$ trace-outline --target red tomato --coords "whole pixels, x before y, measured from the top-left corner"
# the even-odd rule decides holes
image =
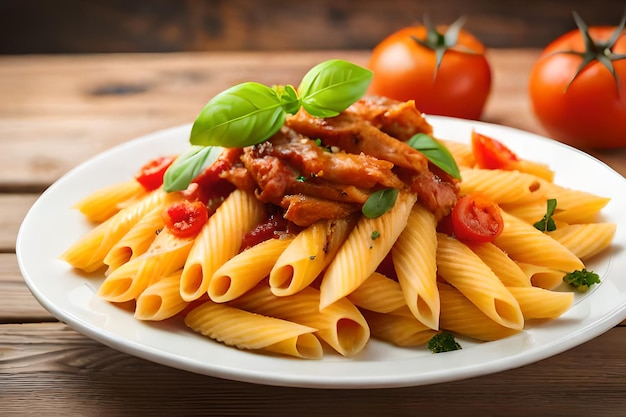
[[[519,162],[519,158],[504,144],[494,139],[478,133],[472,130],[472,150],[476,164],[478,168],[487,169],[511,169]]]
[[[574,30],[563,35],[548,45],[532,69],[529,81],[529,92],[535,114],[548,133],[555,139],[582,148],[614,148],[626,146],[626,58],[611,60],[616,77],[601,63],[595,57],[603,55],[607,57],[618,54],[626,54],[626,33],[620,27],[588,27],[588,32],[596,46],[594,51],[589,51],[592,61],[579,71],[583,59],[581,55],[568,52],[572,51],[585,52],[585,44],[583,32],[579,30]],[[608,45],[608,41],[618,31],[622,31],[613,46]]]
[[[173,234],[181,238],[191,237],[198,234],[208,219],[208,211],[206,205],[200,201],[194,201],[182,200],[173,203],[167,207],[163,215],[165,226],[169,228]]]
[[[470,33],[460,29],[457,42],[453,45],[448,46],[440,62],[439,68],[436,69],[437,58],[434,49],[420,45],[414,38],[422,40],[435,39],[440,41],[444,38],[441,33],[447,27],[439,27],[430,29],[425,26],[415,26],[401,29],[383,40],[374,48],[368,65],[374,74],[369,93],[403,101],[414,100],[417,108],[427,114],[451,116],[472,119],[479,119],[491,89],[491,70],[485,55],[485,46]]]
[[[459,240],[479,243],[486,242],[490,242],[500,235],[504,226],[502,217],[498,205],[481,194],[475,193],[463,196],[458,200],[451,213],[451,221],[454,234]]]
[[[154,159],[142,166],[134,178],[148,191],[154,190],[160,187],[163,183],[163,177],[166,171],[173,162],[176,156],[162,156]]]

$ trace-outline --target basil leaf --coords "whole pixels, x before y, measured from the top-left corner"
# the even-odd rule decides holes
[[[164,175],[164,183],[163,187],[166,192],[179,191],[187,189],[192,180],[204,169],[208,167],[214,163],[223,151],[222,147],[202,146],[191,146],[187,151],[179,155],[172,164],[166,171]]]
[[[547,206],[546,213],[542,219],[533,224],[534,227],[543,232],[549,232],[553,231],[557,229],[554,219],[552,217],[555,211],[557,203],[557,199],[548,199],[546,206]]]
[[[280,99],[275,90],[262,84],[253,82],[246,82],[232,87],[217,95],[207,103],[193,124],[190,137],[191,144],[196,145],[232,147],[243,147],[253,145],[265,141],[279,130],[284,123],[286,115]]]
[[[461,175],[458,167],[451,153],[443,144],[426,134],[422,133],[418,133],[409,139],[406,143],[423,154],[435,165],[451,176],[456,179],[461,179]]]
[[[283,86],[277,85],[273,87],[273,88],[279,98],[281,105],[286,113],[291,114],[297,113],[301,106],[300,99],[297,92],[293,86],[289,85]]]
[[[335,59],[323,62],[315,66],[304,76],[298,89],[302,106],[310,115],[318,117],[333,117],[337,115],[359,99],[365,94],[374,74],[369,70],[344,60]]]
[[[395,204],[399,191],[398,189],[392,188],[379,190],[371,194],[362,206],[362,214],[369,218],[375,218],[380,216],[392,208]]]

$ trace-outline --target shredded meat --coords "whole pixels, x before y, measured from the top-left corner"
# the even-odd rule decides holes
[[[356,154],[364,153],[378,159],[388,161],[400,167],[413,169],[416,173],[427,169],[427,160],[424,155],[405,143],[394,138],[365,120],[353,114],[346,112],[332,118],[319,118],[308,115],[305,111],[299,111],[297,114],[287,119],[287,125],[300,133],[309,137],[321,139],[325,145],[335,146],[349,153]]]
[[[386,187],[402,187],[402,183],[392,171],[393,166],[391,162],[379,159],[363,153],[355,154],[350,154],[343,152],[332,153],[327,151],[313,140],[298,133],[288,128],[284,128],[266,142],[252,148],[252,153],[255,157],[274,156],[286,162],[306,179],[315,178],[325,179],[329,181],[364,188],[371,188],[379,184]]]
[[[458,192],[458,182],[444,179],[446,176],[440,176],[430,171],[425,171],[411,177],[411,190],[418,194],[418,201],[432,212],[437,220],[441,219],[447,215],[455,204],[457,200]]]
[[[323,219],[332,219],[348,217],[359,210],[359,206],[352,204],[342,203],[304,195],[299,193],[298,195],[287,195],[282,199],[281,206],[286,209],[284,217],[289,220],[300,226],[307,226]]]
[[[405,141],[418,133],[432,134],[432,127],[426,120],[421,112],[416,108],[413,100],[404,102],[378,96],[368,96],[359,100],[347,109],[346,112],[366,120],[376,127],[398,140]]]
[[[418,200],[440,219],[448,213],[456,202],[458,191],[457,182],[429,163],[427,157],[404,142],[417,133],[431,133],[432,129],[412,101],[401,102],[379,97],[367,97],[360,100],[336,117],[323,119],[311,116],[303,110],[288,118],[284,127],[266,142],[238,150],[227,150],[220,159],[219,177],[238,187],[255,193],[259,200],[282,210],[284,219],[303,228],[321,219],[343,218],[359,212],[363,204],[374,191],[386,188],[394,188],[414,191],[418,196]]]

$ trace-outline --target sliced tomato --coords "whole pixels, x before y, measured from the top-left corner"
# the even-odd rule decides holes
[[[472,149],[477,166],[483,169],[511,169],[517,165],[519,161],[519,157],[505,145],[499,141],[472,130]]]
[[[166,208],[163,215],[165,226],[169,228],[173,234],[181,238],[191,237],[198,234],[208,219],[208,212],[207,207],[202,201],[195,201],[181,200],[173,203]]]
[[[163,183],[163,178],[166,171],[173,162],[176,156],[162,156],[154,159],[142,166],[135,176],[135,179],[148,191],[152,191],[160,187]]]
[[[499,206],[495,203],[481,194],[477,193],[471,193],[463,196],[458,200],[451,213],[451,218],[453,233],[459,240],[480,243],[492,241],[501,234],[504,225]]]

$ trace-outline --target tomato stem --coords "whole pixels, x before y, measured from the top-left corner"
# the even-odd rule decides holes
[[[618,94],[620,94],[618,77],[613,66],[613,62],[626,58],[626,54],[614,54],[613,49],[626,25],[626,6],[620,22],[610,39],[606,41],[597,41],[590,35],[588,27],[585,22],[575,10],[573,14],[574,19],[584,41],[585,49],[583,52],[572,50],[556,51],[554,54],[562,53],[580,56],[582,61],[574,74],[565,86],[564,93],[566,93],[570,86],[581,73],[583,69],[595,61],[600,63],[607,68],[614,78]]]
[[[431,22],[428,16],[424,16],[424,25],[426,29],[426,35],[425,39],[420,39],[415,36],[411,35],[411,38],[420,45],[435,52],[436,62],[433,78],[436,78],[438,70],[446,50],[453,49],[460,52],[477,54],[478,52],[466,47],[462,47],[457,45],[460,32],[465,21],[465,17],[461,16],[449,26],[444,33],[439,32],[436,27]]]

